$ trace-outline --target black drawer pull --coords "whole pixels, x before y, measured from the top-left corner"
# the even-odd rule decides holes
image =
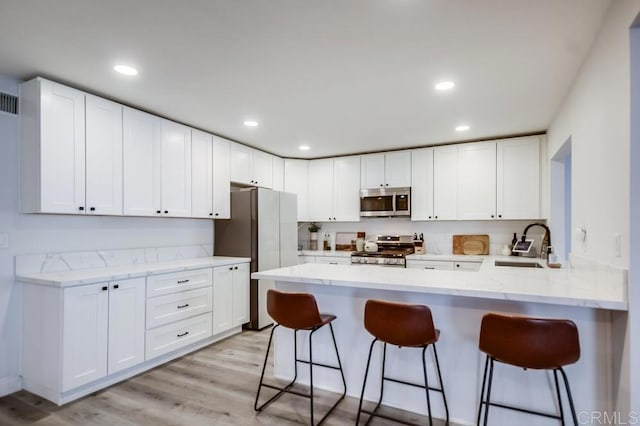
[[[188,302],[187,304],[182,305],[178,305],[177,308],[177,309],[181,309],[189,306]]]
[[[108,287],[107,286],[103,286],[102,289],[102,291],[107,291],[108,289]]]
[[[82,206],[81,206],[77,209],[80,211],[84,211],[84,207]]]
[[[179,280],[178,279],[177,284],[181,284],[186,283],[190,281],[191,280],[188,279],[184,280]]]
[[[97,209],[94,207],[90,207],[90,211],[94,211]]]
[[[425,266],[424,269],[431,270],[435,270],[435,267],[433,266]]]
[[[113,285],[114,290],[115,289],[118,289],[119,288],[119,284],[117,284]]]
[[[234,267],[235,270],[239,270],[238,269],[237,265],[236,267]]]
[[[187,330],[186,332],[179,334],[177,334],[177,336],[178,338],[183,337],[189,334],[189,333]]]

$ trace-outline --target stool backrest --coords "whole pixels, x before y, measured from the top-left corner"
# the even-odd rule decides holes
[[[481,325],[479,344],[479,349],[499,361],[524,368],[539,369],[553,369],[576,362],[580,356],[580,347],[577,327],[572,321],[563,319],[549,319],[512,316],[490,313],[484,315]]]
[[[300,330],[313,328],[322,324],[322,320],[319,313],[316,301],[313,295],[306,293],[294,293],[282,292],[271,289],[267,293],[267,311],[276,323],[288,328]]]
[[[427,306],[407,304],[376,300],[367,300],[365,305],[364,320],[365,329],[380,341],[399,346],[415,347],[424,346],[437,341],[437,336],[434,326],[431,311]]]

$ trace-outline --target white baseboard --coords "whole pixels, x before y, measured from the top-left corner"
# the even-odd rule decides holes
[[[6,377],[0,378],[0,397],[2,397],[18,391],[22,390],[22,379],[18,376],[14,376],[12,377]]]

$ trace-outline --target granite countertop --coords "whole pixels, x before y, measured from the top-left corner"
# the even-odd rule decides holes
[[[184,271],[249,262],[251,258],[235,257],[213,256],[152,263],[123,265],[104,268],[81,269],[70,271],[16,274],[16,280],[21,282],[56,287],[67,287],[139,277],[158,274]]]
[[[345,265],[305,264],[253,273],[251,278],[324,285],[452,295],[481,298],[555,304],[614,310],[627,310],[627,279],[610,279],[611,276],[618,277],[619,271],[603,269],[595,270],[586,273],[569,269],[498,267],[494,265],[495,260],[524,261],[541,260],[537,259],[490,255],[488,256],[463,256],[464,260],[482,260],[483,264],[478,272],[466,271],[452,271],[399,268],[365,265]],[[412,255],[424,260],[460,260],[459,256],[445,255],[425,255]],[[621,276],[626,276],[623,271]]]

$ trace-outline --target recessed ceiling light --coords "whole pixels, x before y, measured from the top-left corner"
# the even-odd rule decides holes
[[[299,148],[299,150],[303,151],[307,151],[310,150],[310,147],[306,145],[300,145]]]
[[[133,67],[121,64],[119,64],[114,66],[115,71],[128,76],[134,76],[138,75],[138,73],[137,69],[133,68]]]
[[[247,120],[248,121],[244,121],[244,125],[250,127],[256,127],[258,126],[258,122],[257,121]]]
[[[456,131],[461,132],[466,131],[470,129],[470,126],[468,125],[460,125],[455,128]]]
[[[444,91],[452,89],[455,85],[455,83],[450,81],[445,81],[438,83],[435,85],[435,89],[439,91]]]

